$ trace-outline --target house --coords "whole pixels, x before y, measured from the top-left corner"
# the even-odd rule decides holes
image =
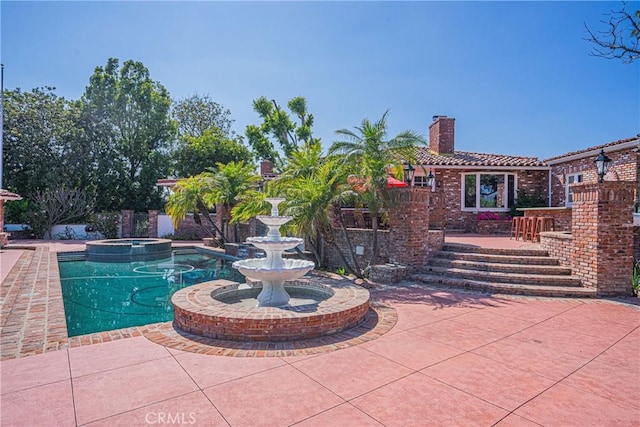
[[[460,151],[455,149],[455,118],[440,115],[434,117],[429,129],[429,147],[420,148],[417,154],[418,163],[413,180],[413,186],[426,186],[426,175],[433,173],[432,192],[440,195],[439,203],[430,215],[430,228],[443,228],[468,232],[478,232],[478,213],[489,212],[507,216],[516,203],[518,196],[522,194],[545,201],[547,206],[571,208],[570,184],[582,182],[595,182],[597,177],[593,161],[602,148],[613,161],[605,180],[638,180],[638,136],[566,154],[542,161],[535,157],[528,157]],[[570,229],[570,223],[565,226]]]

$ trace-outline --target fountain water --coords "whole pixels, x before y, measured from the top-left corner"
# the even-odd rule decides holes
[[[260,216],[256,218],[269,227],[269,231],[265,237],[251,237],[246,240],[260,249],[264,250],[267,258],[255,258],[233,262],[233,267],[237,269],[248,278],[262,281],[262,290],[257,297],[257,307],[280,307],[288,304],[290,297],[284,286],[285,281],[298,279],[315,267],[312,261],[289,259],[283,259],[283,251],[293,248],[304,242],[301,238],[281,237],[279,228],[291,220],[290,216],[278,216],[278,205],[285,199],[277,198],[266,199],[272,205],[271,216]]]

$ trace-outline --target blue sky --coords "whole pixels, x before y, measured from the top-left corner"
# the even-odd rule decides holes
[[[427,135],[432,115],[456,117],[456,150],[525,155],[544,158],[635,135],[640,132],[640,63],[629,64],[588,56],[592,46],[585,40],[584,22],[597,29],[603,14],[620,7],[620,2],[17,2],[1,1],[1,59],[5,67],[5,89],[56,86],[56,94],[72,99],[80,98],[96,65],[104,65],[109,57],[142,61],[155,79],[164,85],[175,99],[197,94],[208,94],[231,111],[235,130],[242,134],[247,124],[260,124],[251,102],[262,95],[283,105],[293,96],[304,96],[316,121],[314,134],[330,146],[336,129],[357,126],[364,118],[377,119],[388,109],[391,135],[409,128]],[[640,2],[629,2],[627,10],[637,10]]]

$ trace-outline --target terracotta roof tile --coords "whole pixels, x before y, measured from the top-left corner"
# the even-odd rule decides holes
[[[455,151],[452,156],[445,156],[433,154],[428,148],[419,148],[417,155],[417,162],[424,165],[441,166],[502,166],[525,167],[530,167],[547,166],[536,157],[528,157],[481,153],[476,153],[460,151]]]
[[[552,157],[544,160],[544,162],[552,161],[558,159],[592,151],[614,146],[636,140],[636,141],[640,140],[640,134],[637,136],[619,140],[595,146],[580,150],[563,154],[558,156]]]

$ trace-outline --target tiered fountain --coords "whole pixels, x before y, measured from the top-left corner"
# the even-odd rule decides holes
[[[257,297],[257,307],[278,307],[289,304],[290,296],[283,285],[285,281],[298,279],[315,267],[312,261],[292,259],[283,260],[283,251],[292,249],[304,242],[302,238],[282,237],[279,230],[281,226],[290,221],[293,217],[287,216],[278,216],[278,205],[285,199],[277,198],[266,199],[272,205],[271,216],[258,216],[257,219],[269,227],[269,231],[265,237],[251,237],[246,240],[266,252],[266,258],[256,258],[233,262],[233,267],[237,269],[248,278],[262,281],[262,290]]]
[[[272,205],[271,216],[258,216],[259,220],[269,227],[267,236],[247,238],[248,242],[265,251],[267,257],[236,261],[232,265],[246,276],[249,286],[223,280],[218,280],[194,285],[176,292],[171,299],[174,309],[174,326],[183,331],[211,338],[240,341],[286,341],[320,337],[337,333],[356,326],[364,321],[368,313],[370,296],[367,290],[344,281],[332,286],[321,283],[317,280],[300,279],[315,266],[313,262],[299,259],[283,259],[283,252],[302,243],[303,239],[280,236],[279,227],[293,218],[278,215],[278,205],[284,199],[267,199]]]

